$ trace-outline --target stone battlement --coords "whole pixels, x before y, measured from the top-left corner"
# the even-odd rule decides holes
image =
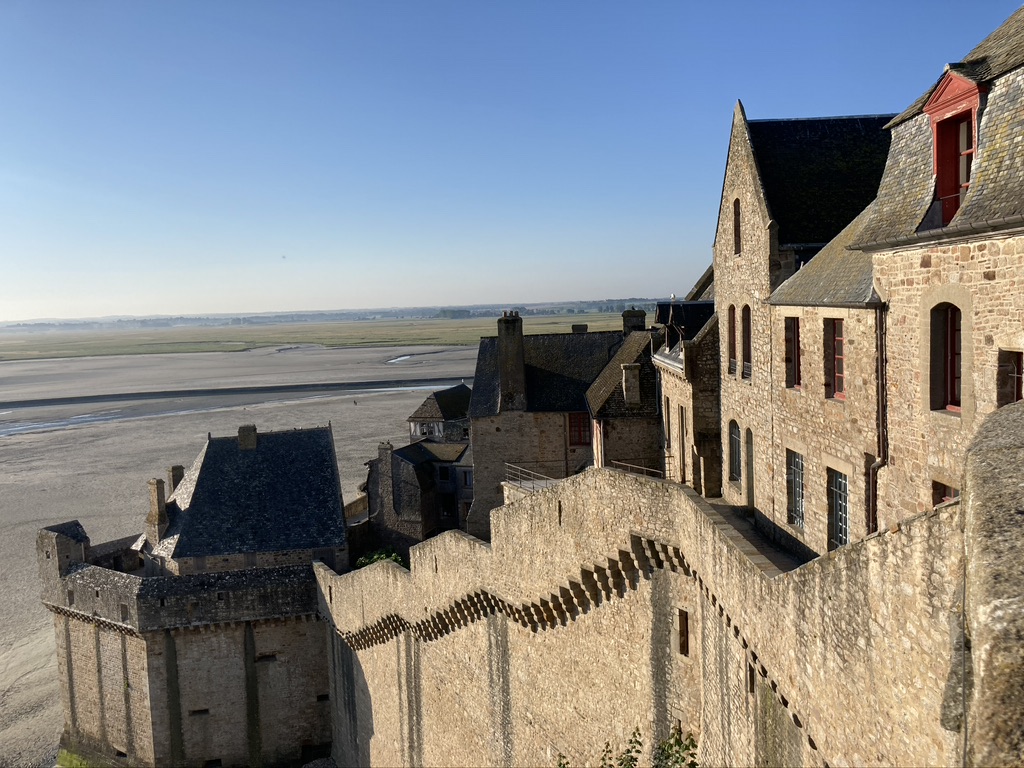
[[[490,546],[459,533],[450,532],[412,548],[410,572],[386,562],[338,577],[323,565],[315,565],[325,611],[361,663],[376,657],[376,649],[401,636],[423,650],[438,645],[438,654],[478,655],[481,631],[493,638],[498,625],[544,668],[550,687],[562,685],[564,663],[544,650],[562,633],[588,633],[592,616],[615,610],[616,597],[638,596],[650,611],[679,631],[675,607],[658,604],[657,592],[667,590],[685,604],[685,590],[695,591],[698,604],[683,608],[691,633],[703,632],[705,647],[714,648],[735,667],[736,681],[717,679],[722,671],[703,667],[705,699],[686,714],[685,727],[702,733],[702,762],[743,761],[744,738],[718,716],[741,705],[728,699],[746,684],[744,674],[754,675],[776,703],[770,706],[790,723],[785,756],[811,762],[848,758],[867,763],[952,762],[960,740],[939,721],[955,722],[956,643],[962,615],[961,580],[948,577],[962,568],[961,511],[955,504],[786,572],[772,567],[755,545],[689,488],[607,469],[594,469],[494,511]],[[651,644],[656,617],[621,623],[603,639],[610,647],[633,641]],[[585,744],[574,743],[574,732],[587,733],[569,712],[560,726],[553,717],[543,726],[564,753],[584,755]],[[899,685],[877,679],[878,668],[899,669],[922,703],[909,714]],[[517,760],[547,760],[527,735],[512,748]],[[618,722],[613,709],[604,728],[627,733],[639,722]],[[411,756],[382,750],[372,759],[405,761]],[[638,682],[641,699],[652,694],[650,676]],[[866,748],[882,738],[887,746],[874,756]],[[422,689],[441,669],[423,670]],[[373,684],[387,687],[388,673],[378,671]],[[611,691],[606,696],[636,696],[638,691]],[[877,702],[871,709],[857,706],[865,696]],[[915,638],[894,646],[892,637]],[[602,688],[600,673],[591,685]]]

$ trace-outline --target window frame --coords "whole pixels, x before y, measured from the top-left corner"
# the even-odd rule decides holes
[[[795,316],[784,317],[784,338],[785,384],[786,388],[798,390],[802,389],[800,318]]]
[[[591,444],[592,437],[591,422],[589,413],[585,412],[570,412],[568,415],[568,422],[567,426],[569,446],[587,446]]]
[[[1016,350],[999,349],[997,361],[996,399],[997,407],[1003,407],[1021,401],[1024,397],[1024,352]]]
[[[742,250],[741,209],[740,200],[736,197],[733,202],[733,255],[737,256],[741,254]]]
[[[961,413],[963,405],[963,381],[962,377],[963,357],[963,312],[959,306],[948,301],[936,304],[930,311],[930,389],[929,396],[931,410]]]
[[[844,402],[847,398],[847,393],[845,387],[846,374],[845,369],[845,327],[843,318],[825,318],[823,331],[825,398]]]
[[[935,178],[934,206],[938,206],[941,226],[948,226],[960,208],[969,189],[978,146],[978,115],[981,95],[989,89],[948,71],[934,90],[923,108],[931,122],[933,145],[933,171]]]
[[[728,309],[728,374],[735,375],[737,368],[736,345],[736,309],[734,305],[730,305]]]
[[[744,305],[741,314],[742,336],[742,354],[743,356],[741,377],[746,380],[750,380],[752,376],[752,328],[751,309],[749,305]]]
[[[849,479],[846,474],[828,466],[827,471],[828,528],[828,552],[848,544],[850,540],[849,529],[850,522],[849,507]]]
[[[787,523],[803,531],[805,519],[805,491],[804,462],[803,455],[786,448],[787,513]]]
[[[738,423],[733,419],[729,424],[729,461],[728,465],[729,473],[729,480],[735,482],[740,482],[742,475],[742,441],[741,432]]]

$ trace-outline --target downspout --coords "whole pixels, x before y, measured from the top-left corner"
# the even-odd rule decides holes
[[[887,305],[883,304],[875,308],[876,334],[876,356],[877,360],[876,377],[876,406],[877,460],[869,467],[869,503],[867,513],[867,533],[873,533],[878,530],[878,473],[881,468],[887,465],[888,455],[886,370],[887,366],[886,323]]]

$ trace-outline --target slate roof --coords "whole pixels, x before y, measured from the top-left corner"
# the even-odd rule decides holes
[[[425,439],[396,449],[394,453],[410,463],[416,465],[427,462],[440,462],[453,463],[458,461],[469,446],[465,443],[443,443]]]
[[[949,64],[949,69],[971,81],[980,84],[994,79],[1024,65],[1024,6],[1015,12],[1001,25],[972,50],[967,55],[961,62]],[[888,127],[893,127],[912,118],[921,112],[942,78],[941,77],[910,106],[891,121]]]
[[[775,305],[863,307],[879,305],[880,299],[874,290],[871,254],[848,250],[848,246],[857,239],[871,214],[872,206],[868,207],[858,216],[811,260],[778,287],[771,295],[769,303]]]
[[[656,370],[651,359],[652,341],[655,347],[661,344],[661,332],[637,331],[630,334],[587,391],[586,396],[591,415],[596,418],[623,417],[655,417],[659,416],[658,401],[658,379]],[[641,402],[639,407],[627,407],[622,390],[622,365],[640,363],[640,386]]]
[[[1020,9],[969,54],[964,65],[953,67],[959,73],[970,70],[971,76],[989,78],[990,89],[981,112],[977,136],[978,146],[969,190],[958,212],[947,227],[931,228],[922,224],[933,202],[935,191],[930,119],[921,110],[934,90],[934,86],[897,119],[892,122],[892,147],[873,213],[853,247],[871,249],[941,237],[975,233],[1024,224],[1024,196],[1021,192],[1021,180],[1024,176],[1024,156],[1019,143],[1024,131],[1024,70],[1024,9]]]
[[[775,120],[751,120],[746,123],[770,214],[779,227],[779,245],[822,245],[828,242],[875,197],[889,148],[889,135],[883,128],[893,115]]]
[[[237,436],[210,438],[168,501],[169,526],[165,537],[174,541],[173,558],[345,546],[346,538],[339,473],[330,426],[258,434],[256,448],[242,451]]]
[[[47,526],[43,530],[49,531],[63,535],[78,543],[90,543],[89,538],[80,522],[77,519],[63,523]]]
[[[656,305],[655,322],[660,325],[669,326],[682,332],[682,340],[687,341],[693,339],[701,330],[714,314],[714,301],[685,301],[668,303],[660,302]],[[676,338],[674,342],[680,340]]]
[[[586,395],[587,390],[617,350],[624,338],[620,331],[580,333],[523,335],[527,412],[584,412],[588,410]],[[500,388],[497,347],[497,337],[485,337],[480,340],[470,411],[470,418],[486,417],[498,414]]]
[[[713,301],[714,297],[714,279],[713,262],[705,271],[697,281],[685,298],[688,301]]]
[[[408,419],[409,422],[431,422],[463,419],[467,417],[472,393],[471,387],[461,383],[450,388],[431,393]]]

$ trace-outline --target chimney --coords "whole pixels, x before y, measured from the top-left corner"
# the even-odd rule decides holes
[[[623,329],[623,334],[627,335],[632,332],[645,330],[646,326],[646,312],[643,310],[639,310],[634,307],[629,308],[622,313]]]
[[[498,358],[500,391],[499,400],[499,411],[523,411],[526,406],[524,356],[522,321],[517,311],[504,312],[498,322]]]
[[[622,390],[626,405],[630,407],[636,407],[641,404],[640,381],[640,363],[631,363],[629,364],[622,364]]]
[[[168,495],[173,494],[178,485],[180,484],[183,478],[184,470],[182,465],[173,465],[168,470]]]
[[[150,510],[146,520],[146,537],[151,547],[155,547],[166,531],[168,524],[166,509],[164,481],[160,479],[152,479],[148,481],[150,496]]]
[[[239,427],[238,434],[239,449],[243,451],[255,450],[257,447],[257,430],[255,425],[244,425]]]
[[[572,324],[571,328],[572,334],[584,334],[588,332],[588,324]]]

